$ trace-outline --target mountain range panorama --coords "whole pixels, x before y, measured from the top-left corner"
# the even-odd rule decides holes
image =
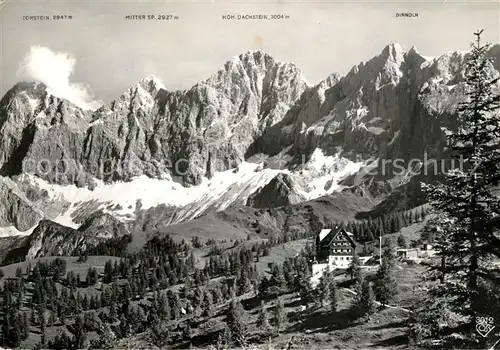
[[[233,58],[207,79],[184,91],[169,91],[157,77],[149,76],[130,87],[116,99],[93,111],[85,110],[52,94],[43,84],[36,82],[20,82],[7,92],[0,102],[0,232],[3,236],[36,233],[37,238],[31,237],[30,257],[52,253],[43,247],[44,237],[50,222],[71,228],[60,235],[72,237],[81,233],[80,226],[93,227],[87,220],[98,220],[121,229],[110,230],[118,235],[128,234],[145,212],[161,208],[159,215],[166,225],[181,224],[208,214],[243,205],[265,208],[295,205],[342,191],[369,197],[375,203],[381,203],[408,186],[409,179],[403,176],[386,175],[366,176],[369,159],[421,159],[424,153],[431,157],[442,158],[445,130],[455,128],[457,103],[464,99],[463,72],[468,52],[448,52],[436,58],[424,57],[414,47],[406,52],[397,44],[390,44],[378,55],[355,66],[344,76],[334,73],[316,85],[310,85],[296,65],[278,61],[263,51],[249,51]],[[489,70],[492,77],[498,77],[500,66],[500,45],[496,44],[487,51],[492,60]],[[104,234],[101,239],[108,239],[114,234]]]

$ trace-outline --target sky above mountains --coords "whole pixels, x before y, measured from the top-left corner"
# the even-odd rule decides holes
[[[437,56],[447,51],[467,50],[473,37],[472,32],[480,28],[484,29],[484,39],[491,42],[500,42],[500,2],[458,2],[450,0],[435,2],[301,2],[173,2],[143,1],[135,3],[112,0],[104,2],[93,1],[7,2],[0,11],[1,35],[0,96],[18,81],[32,77],[50,79],[61,88],[69,89],[68,93],[93,107],[99,100],[108,101],[120,95],[126,88],[147,75],[154,74],[162,80],[168,89],[185,89],[208,77],[232,57],[248,50],[262,49],[281,61],[294,62],[303,72],[309,83],[317,83],[333,72],[344,74],[354,65],[379,54],[389,42],[399,42],[405,51],[414,46],[425,56]],[[222,15],[281,14],[291,18],[278,20],[223,20]],[[126,20],[125,15],[171,15],[178,16],[179,20]],[[24,15],[71,15],[73,19],[44,21],[23,20]],[[402,12],[419,13],[417,18],[398,18],[395,14]]]

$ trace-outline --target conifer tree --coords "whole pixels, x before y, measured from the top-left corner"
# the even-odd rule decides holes
[[[347,272],[351,275],[351,279],[353,279],[356,277],[355,276],[359,275],[361,269],[360,267],[361,263],[358,255],[356,253],[354,254]]]
[[[185,325],[182,332],[182,335],[184,339],[189,341],[190,343],[193,333],[189,320]]]
[[[359,272],[355,275],[355,279],[354,286],[353,288],[356,293],[356,297],[354,301],[354,303],[357,303],[359,300],[361,296],[362,292],[362,285],[363,287],[364,278],[363,274],[361,270],[359,270]]]
[[[284,327],[287,321],[287,316],[283,301],[281,297],[279,297],[277,301],[274,314],[275,318],[275,325],[276,333],[279,334]]]
[[[262,334],[267,334],[271,328],[271,326],[269,321],[269,317],[263,300],[261,300],[261,302],[259,314],[257,321],[257,325],[259,329],[264,333]]]
[[[231,332],[233,341],[236,346],[245,346],[247,342],[248,332],[247,327],[244,320],[245,316],[244,314],[244,310],[240,302],[234,299],[231,303],[227,316],[226,322]]]
[[[238,272],[237,283],[237,291],[238,295],[240,295],[244,294],[250,290],[251,286],[251,282],[248,276],[247,270],[243,268]]]
[[[270,283],[272,286],[277,286],[280,291],[280,292],[285,290],[286,288],[286,282],[281,265],[277,264],[273,264],[271,268],[271,272]]]
[[[24,312],[22,315],[22,324],[23,322],[22,329],[22,339],[24,340],[28,338],[29,334],[29,326],[30,328],[29,320],[27,312]]]
[[[300,271],[297,271],[296,282],[296,290],[299,294],[301,296],[301,300],[303,300],[306,304],[307,307],[313,294],[313,289],[311,284],[310,275],[306,272],[302,270],[298,270]]]
[[[72,331],[74,335],[74,341],[76,349],[80,349],[84,347],[83,346],[85,340],[86,334],[84,329],[84,325],[82,317],[78,315],[75,320],[75,322],[72,327]]]
[[[359,313],[361,316],[374,314],[376,307],[374,301],[374,294],[371,285],[369,281],[365,279],[362,286],[362,291],[357,306]]]
[[[7,346],[9,339],[9,335],[11,324],[10,314],[9,316],[8,312],[4,317],[2,325],[2,344],[6,344]]]
[[[207,290],[205,290],[204,299],[203,306],[204,304],[204,314],[208,317],[212,317],[213,313],[213,295],[211,291]]]
[[[176,292],[173,292],[169,298],[171,305],[171,311],[170,313],[174,320],[175,319],[179,319],[181,314],[181,308],[179,296]]]
[[[448,308],[462,320],[461,327],[454,329],[463,335],[464,342],[459,346],[478,345],[477,334],[474,328],[479,316],[489,316],[487,295],[486,291],[496,288],[500,285],[499,268],[491,263],[492,259],[500,257],[500,240],[497,236],[500,224],[500,198],[495,193],[500,181],[500,117],[499,113],[500,97],[497,91],[499,78],[492,74],[492,65],[487,55],[490,44],[482,45],[480,39],[481,32],[474,33],[478,39],[472,45],[465,71],[465,85],[466,99],[458,105],[458,129],[448,134],[451,156],[460,160],[461,166],[445,173],[442,183],[424,186],[433,209],[452,224],[443,225],[442,239],[436,247],[439,253],[446,263],[442,272],[446,277],[443,282],[435,285],[431,291],[434,300],[438,298],[446,302]],[[442,269],[442,260],[436,265]],[[480,342],[485,339],[479,336]]]
[[[231,348],[233,344],[233,337],[231,331],[229,327],[226,322],[223,329],[219,334],[216,348],[219,350],[225,349],[227,348]]]
[[[330,295],[330,287],[328,279],[329,279],[328,274],[329,276],[330,272],[329,270],[324,272],[323,276],[321,276],[317,287],[318,297],[321,307],[323,307],[325,303],[329,301]]]
[[[151,328],[151,339],[153,344],[161,348],[165,348],[167,345],[169,340],[170,332],[168,328],[165,323],[159,321],[155,323],[154,322]]]
[[[337,310],[338,298],[338,289],[336,285],[336,283],[333,277],[333,275],[332,274],[329,280],[329,287],[328,285],[329,292],[330,310],[335,311]]]
[[[377,299],[382,305],[386,305],[395,299],[397,294],[398,290],[397,282],[394,275],[395,261],[395,257],[390,247],[387,247],[382,255],[382,263],[377,272],[376,277],[374,289]]]
[[[158,302],[158,313],[161,320],[170,320],[170,305],[166,294],[165,293],[161,293]]]
[[[110,283],[113,279],[113,267],[112,262],[113,261],[109,260],[105,263],[104,273],[104,277],[103,282],[106,283]]]

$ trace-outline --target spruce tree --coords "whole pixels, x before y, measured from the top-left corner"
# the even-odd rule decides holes
[[[157,346],[161,348],[165,348],[168,344],[170,335],[170,331],[169,329],[164,322],[158,321],[152,325],[150,334],[152,343]]]
[[[371,285],[369,281],[365,279],[362,285],[362,289],[361,294],[357,306],[358,311],[361,316],[374,314],[376,307],[374,301],[374,294]]]
[[[324,276],[321,276],[317,287],[317,291],[318,297],[321,307],[323,307],[326,302],[328,302],[330,295],[330,286],[328,282],[328,276],[330,273],[330,271],[325,271],[323,275]]]
[[[361,263],[359,258],[357,254],[356,253],[354,254],[347,272],[350,274],[352,280],[353,279],[355,278],[355,276],[359,275],[361,269],[360,267]]]
[[[179,296],[176,292],[174,292],[169,296],[168,300],[169,298],[171,305],[170,314],[173,319],[179,319],[181,314],[181,308]]]
[[[309,306],[309,303],[313,293],[313,289],[311,283],[310,276],[309,274],[302,271],[298,271],[297,273],[296,280],[296,289],[299,294],[301,298],[301,300],[305,302],[307,307]]]
[[[333,312],[337,310],[338,298],[338,289],[336,285],[336,283],[332,275],[329,281],[329,285],[328,290],[329,288],[329,294],[330,308]]]
[[[113,267],[112,262],[113,261],[109,260],[105,263],[104,274],[103,283],[108,283],[112,282],[113,278]]]
[[[234,299],[231,303],[227,316],[226,321],[232,335],[232,339],[236,346],[245,346],[247,342],[248,332],[247,327],[245,323],[245,313],[243,308],[240,302]]]
[[[251,288],[251,282],[249,278],[248,277],[247,271],[246,269],[242,269],[238,272],[237,283],[237,291],[238,295],[240,295],[244,294],[250,290]]]
[[[22,335],[22,339],[24,340],[28,338],[29,334],[29,328],[30,326],[27,312],[24,312],[22,315],[22,324],[23,322],[22,329],[23,333]]]
[[[277,301],[274,314],[275,318],[275,325],[277,334],[279,334],[286,324],[287,320],[287,316],[283,301],[281,297],[279,297]]]
[[[161,320],[170,320],[171,314],[170,306],[169,301],[166,294],[163,291],[160,295],[158,302],[158,313]]]
[[[2,344],[8,345],[11,322],[10,315],[7,313],[4,317],[2,325]]]
[[[233,344],[233,337],[231,331],[229,327],[226,322],[223,329],[219,334],[216,348],[218,349],[222,349],[231,348]]]
[[[191,340],[193,333],[190,323],[191,322],[186,322],[186,323],[183,329],[182,334],[183,338],[188,341],[191,342]]]
[[[258,327],[263,333],[265,335],[268,333],[271,328],[270,322],[269,321],[269,317],[263,300],[261,300],[261,302],[259,314],[257,321],[257,325]]]
[[[84,323],[82,317],[78,315],[75,320],[75,322],[72,327],[72,331],[74,335],[74,342],[76,349],[82,349],[85,341],[86,333],[84,327]]]
[[[204,314],[208,317],[212,317],[213,313],[213,295],[211,291],[207,290],[205,290],[204,301],[203,306],[204,304]]]
[[[454,327],[456,332],[462,333],[464,341],[460,346],[477,345],[475,326],[479,316],[493,316],[488,309],[487,290],[497,288],[500,284],[499,267],[491,263],[492,259],[500,257],[500,240],[497,236],[500,224],[500,198],[495,193],[500,181],[500,117],[498,112],[500,105],[500,96],[497,91],[499,78],[491,74],[493,67],[487,55],[490,44],[482,45],[480,41],[481,32],[475,33],[478,42],[473,43],[465,69],[465,84],[466,99],[458,105],[458,129],[447,134],[451,156],[460,160],[461,167],[452,169],[445,174],[443,181],[437,184],[424,186],[434,210],[452,223],[443,227],[442,239],[436,247],[440,256],[446,262],[443,273],[447,276],[442,283],[434,285],[431,291],[434,299],[439,298],[447,303],[447,307],[461,320],[460,327]],[[437,268],[443,269],[441,258]]]
[[[394,300],[397,294],[398,290],[397,282],[394,275],[395,273],[395,257],[390,247],[387,247],[382,255],[382,263],[377,272],[376,277],[374,289],[377,299],[382,305],[386,305],[390,302]]]
[[[282,266],[276,263],[272,265],[271,270],[270,284],[277,287],[280,293],[286,290],[286,286],[287,286],[283,271]]]
[[[362,292],[362,288],[364,280],[364,278],[363,274],[361,270],[359,270],[357,274],[355,276],[355,280],[353,288],[356,293],[356,296],[354,300],[354,303],[357,303],[361,297]]]

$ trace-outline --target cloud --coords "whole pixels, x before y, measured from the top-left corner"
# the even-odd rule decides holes
[[[17,74],[20,79],[25,80],[34,80],[45,84],[50,92],[54,95],[68,100],[81,108],[94,110],[98,108],[102,105],[102,101],[95,100],[92,90],[86,84],[70,82],[70,79],[76,64],[76,59],[73,55],[63,52],[55,52],[46,47],[38,46],[32,46],[20,65]]]

